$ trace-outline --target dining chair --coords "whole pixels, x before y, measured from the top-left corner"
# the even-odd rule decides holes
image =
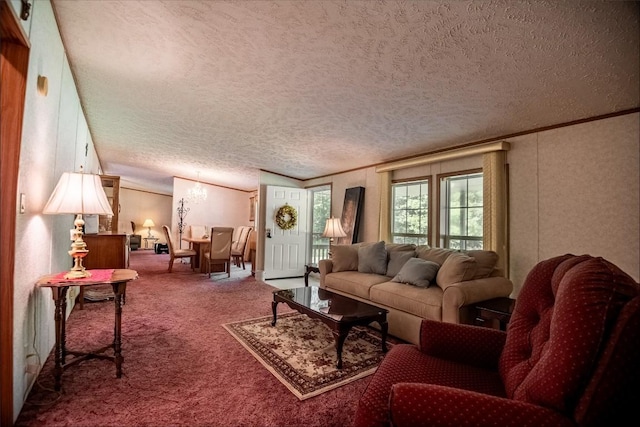
[[[230,277],[231,263],[232,256],[231,254],[233,231],[235,230],[231,227],[212,227],[210,237],[211,241],[209,249],[204,255],[204,261],[207,266],[208,277],[211,277],[212,265],[224,265],[226,274]]]
[[[195,261],[196,251],[191,249],[183,249],[177,248],[173,240],[173,236],[169,227],[165,225],[162,226],[169,249],[170,258],[168,272],[171,273],[174,261],[177,258],[190,258],[191,268],[194,269]]]
[[[135,234],[136,229],[135,222],[131,221],[132,234],[129,237],[129,244],[130,250],[136,250],[140,248],[141,244],[142,236],[138,234]]]
[[[195,238],[208,238],[208,227],[204,225],[190,225],[188,229],[188,237]],[[189,244],[189,248],[192,249],[196,250],[192,241]]]
[[[244,262],[246,247],[249,237],[249,236],[252,231],[253,227],[247,226],[241,226],[236,228],[236,232],[234,234],[238,235],[234,240],[231,254],[233,258],[235,265],[239,267],[242,266],[243,270],[245,269],[245,262]]]

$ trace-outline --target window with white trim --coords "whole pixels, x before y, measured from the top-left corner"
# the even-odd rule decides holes
[[[391,234],[393,243],[412,243],[418,245],[426,245],[429,241],[429,179],[424,179],[419,181],[401,182],[392,184],[391,222]]]
[[[439,247],[464,250],[483,249],[483,175],[481,171],[476,173],[466,173],[461,175],[445,176],[440,178],[440,226]]]

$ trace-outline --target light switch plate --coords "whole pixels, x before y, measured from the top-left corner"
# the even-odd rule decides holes
[[[26,210],[26,197],[25,193],[20,193],[19,212],[20,214],[24,214]]]

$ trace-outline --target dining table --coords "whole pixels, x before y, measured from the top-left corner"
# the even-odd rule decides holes
[[[194,269],[201,272],[201,267],[204,263],[204,255],[207,249],[211,242],[210,237],[183,237],[182,240],[191,244],[192,249],[197,253],[194,260]]]

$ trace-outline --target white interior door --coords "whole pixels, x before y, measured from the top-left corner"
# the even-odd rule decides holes
[[[308,234],[307,208],[307,189],[275,186],[267,186],[265,226],[267,232],[265,237],[264,272],[264,279],[270,279],[294,277],[300,277],[304,275],[304,268],[306,257],[306,242]],[[275,217],[278,210],[286,204],[292,206],[297,212],[297,225],[290,230],[283,230],[276,224]]]

